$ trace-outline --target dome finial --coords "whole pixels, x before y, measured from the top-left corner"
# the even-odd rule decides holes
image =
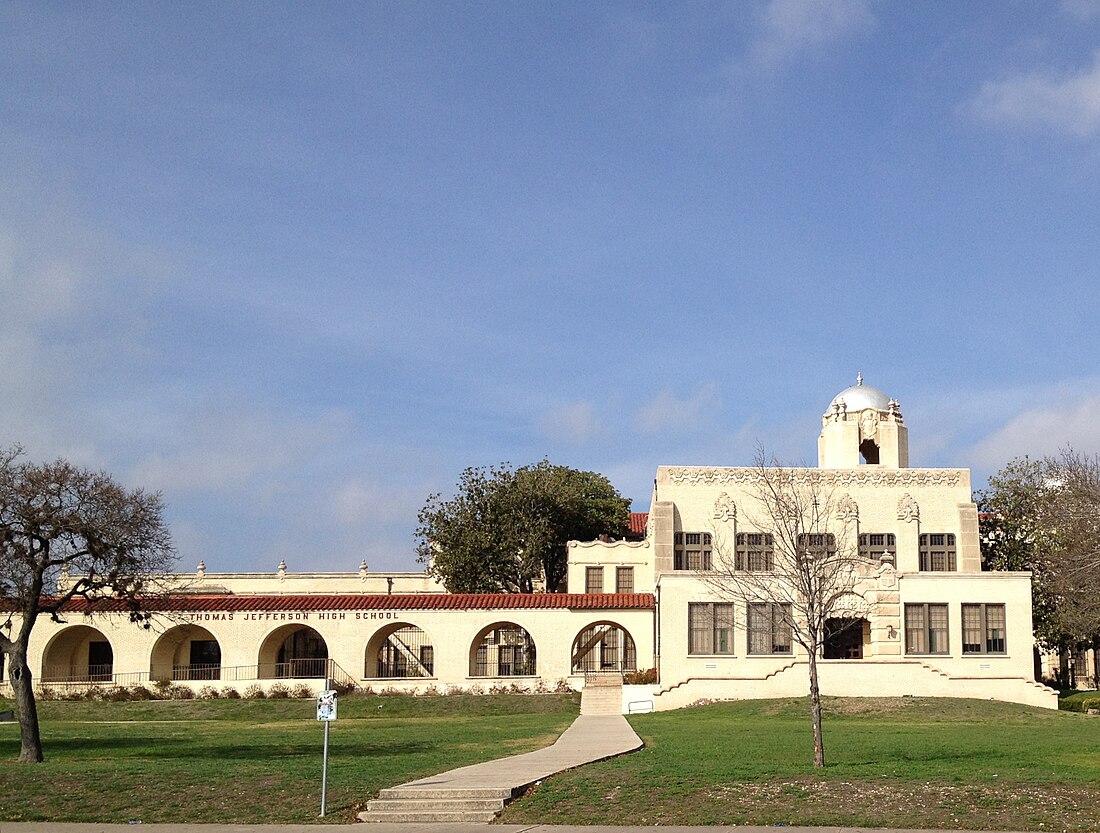
[[[861,372],[857,371],[857,378],[856,382],[857,386],[862,386],[863,382],[863,378]]]

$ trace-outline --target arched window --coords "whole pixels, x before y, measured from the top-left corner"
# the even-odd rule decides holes
[[[434,648],[427,634],[420,628],[409,624],[401,623],[380,630],[369,642],[366,651],[364,676],[368,678],[425,678],[434,676]]]
[[[474,641],[470,658],[470,676],[481,677],[497,677],[532,676],[536,674],[536,650],[534,641],[525,629],[513,623],[497,623],[482,631]]]
[[[48,644],[44,653],[41,679],[43,683],[95,682],[111,682],[113,678],[113,649],[107,637],[96,628],[84,625],[74,625],[59,632]]]
[[[637,667],[635,644],[629,633],[619,625],[608,622],[601,622],[589,626],[580,632],[572,644],[572,673],[580,673],[606,671],[611,672],[636,671]]]
[[[150,661],[150,678],[157,681],[178,680],[216,680],[221,678],[221,650],[219,642],[208,630],[199,626],[189,624],[171,628],[159,637],[153,648]]]
[[[315,629],[302,625],[285,625],[271,632],[260,647],[258,670],[260,678],[302,678],[313,679],[327,677],[329,652],[326,642]]]

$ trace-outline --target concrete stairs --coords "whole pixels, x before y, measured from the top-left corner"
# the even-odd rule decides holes
[[[368,822],[431,823],[488,823],[502,810],[506,801],[511,799],[513,790],[502,788],[418,788],[396,787],[380,790],[380,798],[368,801],[366,811],[359,814],[360,821]]]
[[[580,712],[581,716],[596,715],[622,715],[622,677],[618,674],[613,675],[593,675],[587,678],[582,693]]]

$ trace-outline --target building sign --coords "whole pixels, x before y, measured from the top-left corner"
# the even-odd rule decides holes
[[[334,690],[327,690],[319,692],[317,699],[317,721],[335,721],[337,718],[337,692]]]

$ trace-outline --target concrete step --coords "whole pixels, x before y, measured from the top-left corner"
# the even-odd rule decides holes
[[[499,798],[489,799],[466,798],[464,799],[375,799],[367,802],[367,811],[445,811],[449,812],[462,811],[477,811],[494,813],[503,809],[504,800]]]
[[[506,799],[512,797],[512,789],[497,787],[446,788],[416,787],[393,787],[380,790],[379,799],[495,799]]]
[[[622,687],[591,687],[586,686],[582,691],[580,715],[616,715],[622,712]]]
[[[373,822],[390,823],[488,823],[495,817],[495,813],[483,811],[425,811],[421,812],[413,811],[368,811],[357,814],[360,821],[369,823]]]

